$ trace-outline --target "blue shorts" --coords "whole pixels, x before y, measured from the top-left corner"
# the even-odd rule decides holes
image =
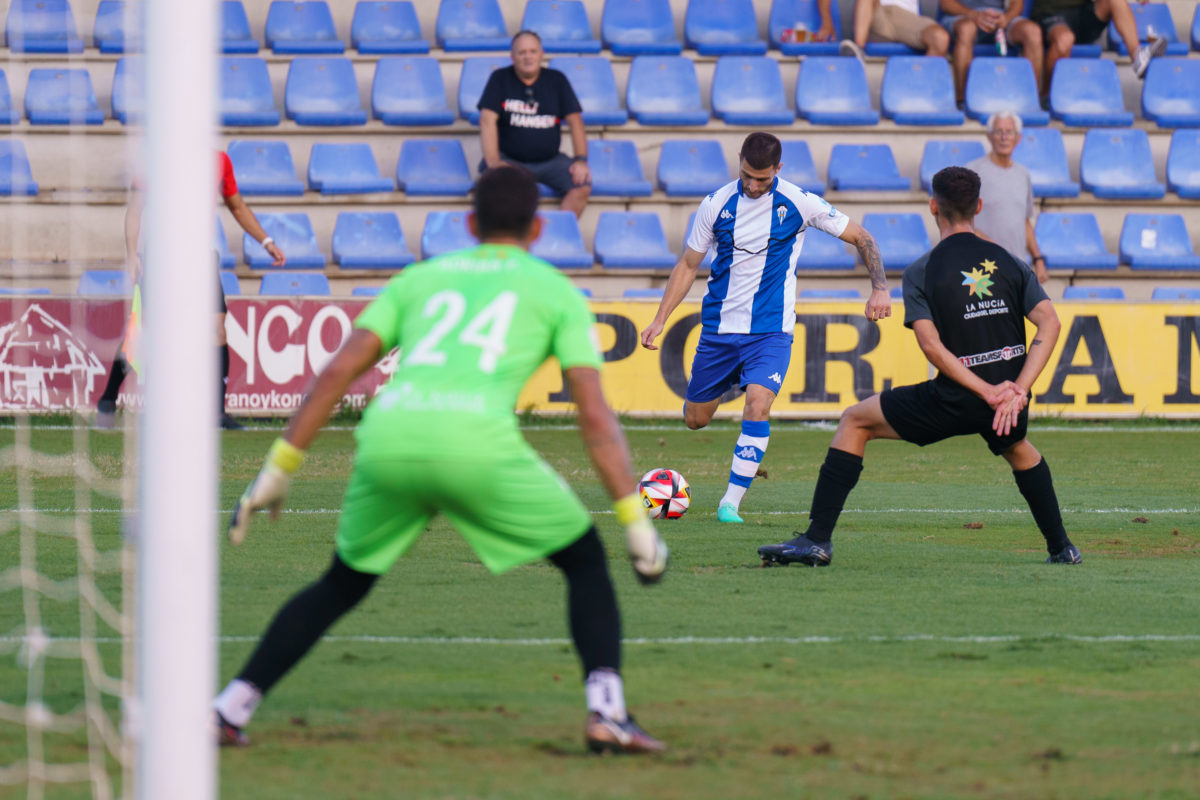
[[[785,378],[791,359],[793,334],[780,332],[761,334],[710,334],[702,331],[693,362],[686,398],[688,402],[704,403],[717,399],[733,386],[744,389],[748,384],[757,384],[778,393]]]

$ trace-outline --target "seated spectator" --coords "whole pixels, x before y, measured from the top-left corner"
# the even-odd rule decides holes
[[[581,215],[591,193],[586,134],[579,102],[565,74],[542,66],[543,52],[540,37],[534,31],[520,31],[513,37],[511,53],[513,66],[492,72],[477,106],[480,110],[480,133],[483,157],[479,172],[507,163],[524,166],[562,198],[560,208]],[[564,119],[569,128],[573,146],[573,159],[560,152],[562,125]]]
[[[1094,42],[1104,34],[1107,24],[1111,20],[1132,58],[1131,66],[1138,79],[1143,77],[1151,59],[1163,55],[1167,46],[1166,39],[1156,38],[1145,47],[1139,45],[1136,22],[1127,0],[1035,0],[1029,17],[1042,28],[1045,42],[1045,80],[1049,85],[1057,59],[1069,56],[1074,43],[1087,44]],[[1138,0],[1144,4],[1148,0]]]
[[[856,0],[854,14],[854,39],[841,41],[841,54],[863,58],[863,49],[869,41],[899,42],[932,56],[947,56],[951,37],[935,20],[921,15],[919,0]]]
[[[1042,32],[1037,24],[1022,16],[1023,0],[940,0],[940,9],[946,14],[941,23],[952,34],[953,48],[951,58],[955,80],[956,98],[961,107],[965,99],[965,87],[969,66],[973,57],[975,44],[995,44],[999,31],[1004,31],[1004,52],[1009,47],[1019,46],[1024,57],[1030,60],[1040,94],[1048,94],[1048,87],[1042,86],[1043,46]]]
[[[835,41],[840,34],[835,28],[833,23],[831,11],[831,3],[834,0],[818,0],[817,4],[820,22],[820,26],[818,30],[811,33],[811,41],[818,42],[830,42]]]

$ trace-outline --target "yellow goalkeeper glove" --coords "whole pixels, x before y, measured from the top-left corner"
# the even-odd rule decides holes
[[[669,552],[646,513],[640,497],[636,494],[631,494],[614,502],[613,508],[618,522],[625,527],[628,553],[636,575],[643,584],[657,583],[666,571]]]
[[[304,452],[281,437],[276,439],[268,453],[261,471],[240,498],[234,512],[228,531],[231,544],[239,545],[247,534],[252,514],[265,508],[270,509],[272,521],[278,518],[290,483],[290,476],[299,468],[304,458]]]

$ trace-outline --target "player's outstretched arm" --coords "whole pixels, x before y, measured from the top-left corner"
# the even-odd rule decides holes
[[[243,230],[250,234],[255,240],[261,244],[273,260],[271,267],[283,267],[286,263],[286,256],[278,246],[267,235],[253,211],[249,208],[240,192],[224,199],[227,207]]]
[[[856,247],[860,258],[867,269],[871,285],[871,293],[867,301],[864,313],[868,320],[877,321],[891,316],[891,301],[886,276],[877,242],[871,234],[853,220],[849,220],[840,238]]]
[[[699,267],[703,260],[704,254],[685,247],[683,255],[672,270],[655,318],[641,333],[641,343],[644,348],[652,350],[659,349],[654,342],[661,333],[669,316],[683,300],[694,283]]]

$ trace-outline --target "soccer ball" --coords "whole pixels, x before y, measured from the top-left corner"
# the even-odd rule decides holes
[[[690,503],[690,490],[688,482],[678,471],[664,468],[648,471],[639,482],[639,494],[649,516],[654,519],[677,519],[685,513]]]

